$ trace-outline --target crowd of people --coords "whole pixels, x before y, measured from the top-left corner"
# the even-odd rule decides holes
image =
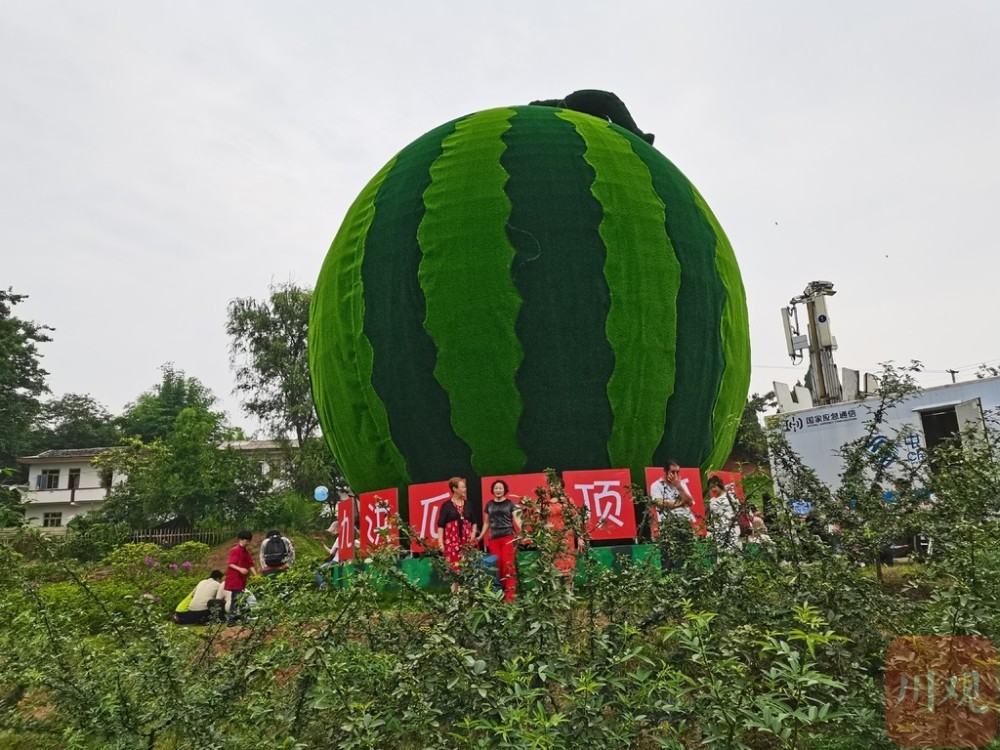
[[[235,625],[257,601],[247,588],[250,576],[257,574],[258,569],[248,548],[253,539],[253,533],[247,530],[240,530],[237,535],[237,541],[229,552],[225,571],[213,570],[206,579],[199,582],[191,593],[178,605],[173,614],[173,620],[179,624],[192,625],[203,625],[214,619],[220,620],[225,618],[228,625]],[[273,576],[286,571],[295,559],[294,544],[277,529],[269,531],[259,550],[260,573],[264,576]]]
[[[474,551],[482,544],[486,555],[483,561],[488,566],[495,567],[497,581],[507,602],[515,600],[517,587],[516,554],[519,543],[532,543],[533,527],[544,527],[556,535],[559,545],[552,562],[563,576],[567,586],[572,586],[572,576],[576,563],[576,550],[581,542],[564,517],[563,503],[559,498],[562,488],[551,488],[543,500],[544,508],[531,507],[532,524],[525,523],[525,509],[514,502],[525,499],[512,497],[506,480],[498,479],[491,484],[489,497],[483,508],[480,531],[480,519],[467,501],[467,486],[465,478],[453,477],[449,481],[450,497],[441,506],[435,536],[442,554],[451,570],[456,573],[477,560]],[[459,585],[457,579],[450,584],[452,592],[457,593]]]
[[[551,532],[553,564],[561,574],[567,587],[571,588],[578,555],[586,540],[565,516],[568,506],[561,486],[552,487],[537,500],[512,496],[506,480],[495,479],[481,514],[468,502],[467,480],[453,476],[448,483],[450,495],[441,506],[433,538],[449,569],[456,574],[469,565],[482,564],[492,571],[506,602],[515,600],[517,588],[516,553],[520,544],[533,543],[534,529],[544,528]],[[693,498],[682,479],[678,462],[668,461],[663,477],[650,486],[651,536],[661,549],[661,567],[666,570],[678,569],[692,552],[699,534],[709,538],[720,555],[769,544],[766,525],[756,506],[741,501],[732,485],[727,486],[719,476],[709,477],[704,522],[695,519]],[[251,531],[242,530],[229,553],[225,571],[213,570],[178,606],[173,619],[180,624],[205,624],[215,615],[232,626],[243,616],[253,599],[247,588],[249,577],[257,574],[258,568],[248,548],[253,538]],[[257,553],[261,576],[277,576],[292,567],[297,556],[292,540],[276,529],[269,530]],[[328,587],[331,570],[341,560],[336,522],[327,531],[334,537],[331,545],[322,544],[327,556],[314,573],[318,588]],[[454,594],[460,589],[457,575],[450,586]],[[485,557],[474,553],[482,546]]]

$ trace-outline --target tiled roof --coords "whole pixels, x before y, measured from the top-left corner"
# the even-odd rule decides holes
[[[109,447],[98,447],[96,448],[58,449],[44,451],[35,456],[30,456],[19,459],[22,462],[38,459],[74,458],[76,457],[84,458],[96,456],[106,451],[114,449]]]

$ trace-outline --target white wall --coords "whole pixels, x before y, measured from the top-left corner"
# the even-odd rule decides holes
[[[26,517],[31,525],[42,525],[45,513],[62,512],[61,525],[65,526],[71,518],[85,514],[100,506],[105,498],[106,490],[101,485],[99,473],[91,464],[89,457],[80,457],[79,461],[69,460],[48,460],[30,464],[29,468]],[[59,470],[58,487],[54,489],[37,489],[38,478],[44,470]],[[80,482],[75,492],[71,492],[69,485],[69,473],[71,469],[80,469]],[[125,478],[116,476],[113,481],[117,483]],[[70,505],[71,495],[75,504]]]
[[[832,488],[838,487],[843,463],[836,453],[843,445],[868,434],[868,425],[879,402],[876,396],[864,401],[831,405],[776,415],[774,417],[789,444],[799,455],[805,465],[815,470],[820,480]],[[896,460],[902,465],[919,463],[926,446],[919,409],[939,405],[948,405],[979,398],[983,411],[1000,409],[1000,378],[989,378],[930,388],[888,410],[876,434],[893,439],[905,429],[913,432],[914,440],[897,454]]]

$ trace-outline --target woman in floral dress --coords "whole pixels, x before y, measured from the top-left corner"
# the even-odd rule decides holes
[[[477,521],[467,501],[467,486],[465,478],[453,477],[448,481],[452,496],[442,504],[439,514],[437,536],[444,556],[453,571],[458,572],[462,567],[464,559],[473,548],[477,536],[478,528]],[[453,582],[451,586],[452,593],[457,593],[459,583]]]

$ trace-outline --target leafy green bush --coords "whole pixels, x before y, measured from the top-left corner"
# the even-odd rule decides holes
[[[257,503],[249,520],[249,526],[253,528],[266,529],[277,528],[287,532],[291,530],[310,531],[325,528],[329,522],[324,520],[321,514],[325,506],[296,492],[287,491],[270,495],[262,499]]]
[[[53,557],[61,545],[62,540],[42,534],[41,529],[36,526],[21,526],[13,536],[4,540],[0,545],[10,547],[28,559],[40,559]]]
[[[27,722],[14,711],[7,716],[21,730],[43,726],[73,740],[76,747],[459,747],[692,747],[702,744],[737,748],[810,747],[863,719],[874,748],[879,743],[873,691],[876,676],[853,639],[837,631],[811,601],[822,599],[818,575],[806,578],[777,562],[740,558],[688,578],[643,564],[586,575],[572,591],[542,554],[532,584],[509,606],[474,567],[463,573],[460,596],[434,595],[412,585],[382,554],[350,578],[346,588],[316,592],[307,566],[250,583],[260,601],[254,618],[236,639],[217,627],[191,632],[169,626],[165,615],[194,582],[189,576],[162,577],[152,591],[136,593],[132,566],[154,550],[133,544],[115,552],[108,564],[126,575],[37,586],[24,579],[4,597],[0,612],[13,626],[0,635],[0,646],[17,656],[0,667],[0,681],[12,680],[32,696],[44,691],[52,708],[43,721]],[[824,580],[828,601],[861,608],[870,602],[844,597],[834,581]],[[379,590],[388,577],[400,588],[390,607]],[[721,592],[729,599],[713,612],[696,606]],[[741,587],[740,577],[753,578],[753,586]]]
[[[124,543],[128,539],[130,532],[128,525],[123,523],[106,523],[93,521],[84,517],[75,517],[69,524],[71,531],[67,536],[63,548],[63,554],[83,562],[95,562],[104,558],[116,547]]]
[[[112,570],[118,576],[131,578],[137,575],[139,571],[144,571],[149,568],[159,567],[160,563],[157,558],[163,551],[159,545],[149,542],[143,543],[127,543],[116,548],[107,555],[104,561]]]
[[[180,543],[156,555],[166,566],[176,565],[184,569],[202,565],[208,558],[212,549],[205,543],[193,541],[189,541]]]
[[[848,512],[802,468],[793,478],[800,488],[814,487],[821,512],[844,513],[851,547],[839,550],[778,503],[768,528],[774,542],[764,554],[724,554],[700,543],[677,570],[659,571],[656,556],[599,570],[591,554],[581,561],[574,586],[555,567],[561,535],[544,528],[532,530],[536,549],[515,602],[507,605],[477,565],[458,574],[459,595],[420,589],[396,567],[393,555],[380,552],[336,587],[317,592],[305,557],[284,575],[249,582],[260,602],[241,628],[178,629],[165,616],[196,581],[155,545],[124,545],[107,556],[108,577],[96,581],[67,563],[65,581],[40,583],[10,550],[0,549],[0,563],[12,572],[0,588],[0,740],[58,736],[60,748],[281,748],[732,748],[746,750],[889,750],[884,724],[883,659],[890,640],[903,635],[1000,634],[999,476],[995,434],[985,446],[941,450],[936,471],[921,479],[936,499],[908,496],[890,510],[874,502],[884,479],[871,465],[854,464],[853,483],[866,497]],[[874,567],[879,538],[913,523],[933,535],[936,548],[929,561],[897,577]],[[428,562],[447,580],[452,575],[438,554]],[[193,557],[204,550],[192,545],[181,552]]]

